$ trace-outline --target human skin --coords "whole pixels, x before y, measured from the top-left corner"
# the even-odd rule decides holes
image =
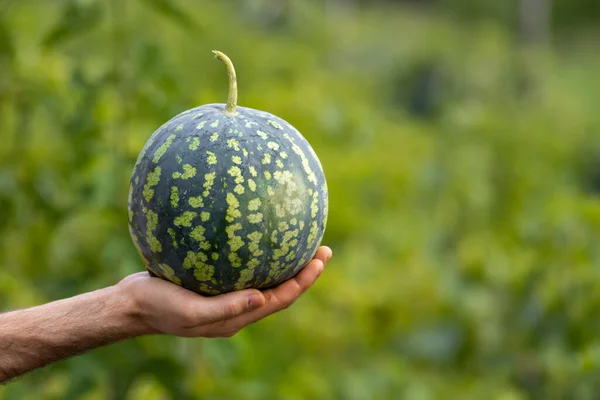
[[[312,261],[296,276],[274,288],[262,291],[251,289],[233,292],[212,297],[204,297],[144,272],[130,275],[115,285],[69,298],[31,308],[0,314],[0,383],[49,364],[84,352],[88,350],[138,336],[158,334],[166,334],[184,337],[230,337],[245,327],[290,306],[316,281],[332,254],[328,247],[320,247]]]

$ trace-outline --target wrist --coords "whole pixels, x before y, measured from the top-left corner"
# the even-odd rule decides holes
[[[144,322],[142,310],[133,292],[127,287],[118,284],[107,288],[111,291],[110,295],[114,297],[119,304],[120,316],[125,331],[132,337],[145,335],[154,333],[150,327]]]

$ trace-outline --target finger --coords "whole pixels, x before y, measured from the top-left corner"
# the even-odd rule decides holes
[[[190,300],[186,309],[188,316],[192,322],[192,326],[188,327],[204,325],[222,321],[226,321],[261,307],[265,304],[265,297],[261,292],[255,289],[249,289],[247,290],[237,291],[211,297],[194,296],[193,300]]]
[[[263,292],[266,302],[263,306],[253,311],[240,316],[230,321],[234,330],[238,330],[248,325],[266,317],[291,305],[315,282],[320,275],[323,269],[323,264],[321,260],[317,259],[313,259],[298,275],[274,288]]]
[[[290,305],[312,285],[320,275],[324,269],[324,265],[323,261],[315,257],[303,270],[294,277],[274,288],[264,293],[268,304],[270,302],[279,303],[280,308],[285,308]]]
[[[321,259],[320,260],[324,263],[322,264],[326,264],[332,256],[332,249],[326,246],[321,246],[317,251],[314,257],[313,258]]]

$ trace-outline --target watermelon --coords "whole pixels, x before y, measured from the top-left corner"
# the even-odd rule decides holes
[[[235,70],[229,58],[221,52],[215,51],[216,58],[224,62],[229,76],[229,96],[226,104],[208,104],[182,112],[165,123],[153,133],[139,154],[131,176],[128,203],[129,230],[133,241],[147,269],[156,276],[203,295],[214,295],[247,288],[265,289],[274,286],[296,275],[314,256],[325,232],[328,210],[328,189],[321,163],[307,140],[288,122],[268,112],[237,106],[237,84]]]

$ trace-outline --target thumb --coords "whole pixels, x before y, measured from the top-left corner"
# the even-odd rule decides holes
[[[207,323],[211,323],[219,321],[224,321],[235,318],[237,316],[261,307],[265,304],[265,299],[262,293],[255,289],[246,289],[248,290],[237,291],[215,296],[214,297],[204,298],[204,303],[200,314],[202,314],[202,319]]]

